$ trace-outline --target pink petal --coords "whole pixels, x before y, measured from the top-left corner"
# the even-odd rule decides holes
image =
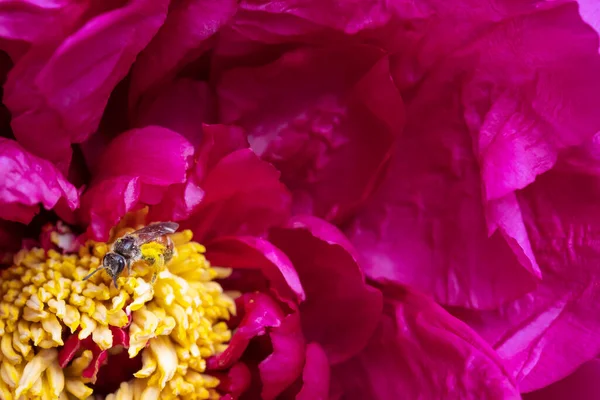
[[[172,3],[166,20],[164,24],[147,47],[139,56],[132,70],[132,82],[131,103],[136,104],[141,94],[175,76],[184,66],[198,58],[209,48],[208,39],[218,31],[221,25],[225,23],[235,12],[237,8],[237,0],[179,0]]]
[[[523,396],[523,400],[570,400],[574,399],[581,400],[596,400],[600,391],[600,360],[595,359],[583,365],[570,375],[562,380],[537,391],[529,393]]]
[[[164,113],[155,112],[154,117],[161,115],[165,116],[164,124],[174,128],[181,127],[182,134],[196,147],[196,165],[194,170],[188,172],[188,177],[185,183],[171,185],[165,194],[162,202],[151,209],[149,218],[153,220],[173,220],[180,221],[188,219],[200,206],[205,197],[205,192],[202,186],[202,181],[210,169],[224,156],[236,150],[249,147],[244,135],[239,128],[220,125],[200,125],[198,121],[191,120],[187,114],[181,115],[177,112],[168,111]],[[190,114],[198,117],[197,112]],[[176,86],[183,90],[183,85]],[[192,105],[197,105],[192,101]]]
[[[282,321],[280,326],[273,328],[269,333],[273,350],[271,354],[259,364],[260,377],[263,384],[263,389],[260,397],[265,400],[273,400],[294,382],[302,373],[304,363],[305,351],[305,344],[300,325],[300,320],[296,312],[285,317]]]
[[[136,117],[138,128],[151,125],[163,126],[181,134],[195,146],[199,145],[202,140],[202,122],[213,122],[216,118],[216,105],[209,87],[205,82],[194,81],[186,78],[182,78],[163,88],[154,96],[148,96],[144,97]]]
[[[279,327],[285,317],[281,309],[274,300],[265,294],[259,293],[246,293],[236,300],[236,304],[238,307],[238,312],[243,312],[243,318],[233,335],[229,345],[225,351],[207,360],[207,368],[210,370],[219,370],[228,368],[235,364],[243,354],[251,340],[255,337],[265,335],[272,328]]]
[[[303,382],[302,388],[295,398],[298,400],[327,400],[329,395],[329,382],[330,376],[329,363],[326,354],[319,344],[315,343],[309,343],[306,348],[306,359],[302,376]]]
[[[335,48],[290,51],[276,61],[265,66],[234,69],[225,73],[217,85],[221,117],[227,123],[236,123],[247,130],[252,149],[264,159],[272,163],[282,172],[282,181],[293,190],[294,208],[296,213],[311,213],[331,219],[344,217],[363,201],[374,188],[378,177],[386,165],[392,143],[399,134],[403,123],[402,100],[391,78],[388,61],[378,49],[364,46],[339,46]],[[352,179],[340,179],[341,174]]]
[[[16,137],[27,149],[64,167],[68,164],[71,154],[71,143],[81,142],[96,130],[110,94],[120,80],[124,78],[139,52],[146,46],[163,22],[167,12],[168,0],[133,0],[122,7],[94,16],[57,46],[42,45],[32,48],[26,55],[19,59],[9,76],[6,84],[4,101],[12,113],[12,127]],[[45,132],[41,138],[38,132]]]
[[[215,237],[226,235],[263,235],[270,226],[280,224],[287,220],[289,213],[290,196],[286,188],[279,180],[279,172],[272,166],[266,162],[261,160],[248,148],[230,153],[217,162],[212,169],[208,171],[201,184],[205,196],[197,210],[191,218],[183,223],[181,227],[192,229],[197,240],[207,241]]]
[[[293,264],[283,252],[265,240],[251,237],[224,237],[208,243],[206,256],[212,265],[217,265],[222,267],[260,270],[269,281],[271,289],[279,300],[289,302],[291,307],[305,300],[305,294]]]
[[[519,383],[521,390],[526,392],[536,390],[565,377],[586,361],[593,359],[600,351],[600,339],[597,334],[600,329],[600,289],[600,272],[597,267],[600,260],[600,249],[598,239],[598,204],[600,200],[599,179],[594,175],[557,169],[536,178],[536,182],[517,194],[534,252],[541,268],[543,279],[536,290],[515,301],[502,305],[497,311],[479,312],[454,311],[456,315],[467,322],[491,343]]]
[[[382,297],[379,291],[367,285],[357,262],[353,255],[337,242],[338,237],[344,237],[336,228],[317,218],[296,218],[290,222],[290,228],[274,229],[269,239],[290,258],[306,291],[306,301],[300,306],[303,329],[308,340],[319,343],[326,353],[329,361],[333,364],[345,361],[359,352],[366,344],[376,328],[382,309]]]
[[[173,185],[185,182],[187,171],[191,166],[194,149],[184,137],[166,128],[152,126],[128,131],[115,138],[108,146],[101,158],[91,188],[83,195],[82,206],[82,219],[89,224],[88,233],[98,240],[106,238],[110,229],[128,212],[142,206],[159,204]]]
[[[143,128],[131,130],[120,135],[112,141],[104,153],[95,174],[94,178],[98,180],[110,177],[124,176],[139,177],[142,183],[149,185],[166,186],[176,183],[184,183],[186,176],[186,172],[190,168],[194,151],[193,146],[181,135],[169,129],[156,126],[151,126]]]
[[[134,210],[139,201],[141,188],[140,179],[136,177],[135,178],[121,177],[108,179],[94,185],[83,194],[81,212],[83,221],[89,224],[87,232],[91,238],[98,240],[107,240],[110,231],[126,213]]]
[[[72,211],[79,206],[79,194],[76,188],[67,181],[57,169],[48,161],[30,154],[14,141],[9,139],[0,138],[0,182],[0,218],[25,223],[29,223],[38,212],[40,203],[47,210],[55,208],[60,202],[64,202]]]
[[[205,194],[201,187],[192,180],[189,180],[182,184],[175,184],[169,187],[165,193],[162,201],[150,210],[149,219],[157,221],[179,221],[187,219],[198,207],[204,198]]]
[[[430,299],[418,293],[399,288],[392,291],[387,291],[383,317],[375,334],[363,352],[353,359],[334,368],[333,375],[344,394],[344,399],[366,399],[397,400],[399,394],[408,399],[439,399],[443,398],[500,400],[521,399],[518,390],[493,350],[468,327],[448,314]]]

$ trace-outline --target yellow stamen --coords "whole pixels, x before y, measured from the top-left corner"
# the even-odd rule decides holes
[[[224,349],[231,338],[231,332],[224,323],[235,311],[235,301],[212,279],[229,276],[229,269],[212,267],[204,257],[205,247],[193,241],[190,230],[171,235],[176,248],[172,260],[165,265],[162,256],[163,246],[153,242],[141,247],[143,260],[133,265],[131,277],[126,272],[118,279],[119,289],[115,288],[110,277],[102,271],[83,282],[83,277],[98,266],[110,245],[90,242],[81,247],[78,254],[64,255],[52,250],[35,249],[22,251],[15,255],[13,266],[0,273],[0,398],[4,400],[31,399],[86,399],[93,395],[92,380],[81,375],[94,360],[94,353],[88,349],[81,349],[65,369],[59,367],[59,356],[64,337],[74,334],[81,340],[92,340],[101,350],[126,351],[130,357],[142,356],[142,368],[127,382],[122,382],[118,390],[105,398],[118,400],[139,399],[218,399],[218,379],[205,375],[206,359]],[[130,345],[128,349],[114,348],[113,329],[126,327],[132,318],[128,330]],[[155,271],[157,279],[152,282]]]

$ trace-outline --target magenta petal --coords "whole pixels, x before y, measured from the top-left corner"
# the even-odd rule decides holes
[[[353,35],[365,30],[373,29],[383,25],[389,21],[393,7],[385,2],[369,0],[351,1],[325,0],[288,0],[280,1],[250,0],[240,3],[240,9],[231,23],[234,32],[249,42],[279,43],[286,42],[309,41],[321,44],[324,38],[336,38],[342,33]]]
[[[537,391],[529,393],[523,396],[523,400],[570,400],[574,399],[581,400],[596,400],[600,391],[600,360],[595,359],[586,363],[564,379]]]
[[[15,136],[28,150],[63,166],[67,165],[71,155],[71,143],[80,143],[96,130],[111,92],[120,80],[124,78],[139,52],[145,47],[161,26],[167,13],[168,0],[132,0],[123,6],[93,17],[55,48],[51,46],[39,46],[32,49],[16,63],[9,75],[5,86],[4,101],[13,115],[12,125]]]
[[[48,161],[32,155],[26,151],[16,142],[10,139],[0,138],[0,185],[0,218],[25,223],[29,223],[33,217],[39,210],[40,203],[47,210],[55,208],[61,199],[65,201],[69,209],[74,210],[79,206],[79,194],[76,188],[67,181],[57,169]]]
[[[282,172],[282,180],[293,191],[294,213],[311,214],[330,219],[343,219],[370,194],[387,162],[393,141],[400,134],[403,122],[403,105],[399,93],[390,77],[389,62],[377,48],[363,46],[342,46],[334,48],[290,51],[271,64],[258,67],[233,69],[224,73],[217,86],[221,117],[227,123],[235,123],[247,130],[252,149],[264,159],[276,166]],[[350,179],[339,179],[345,175]]]
[[[327,400],[329,395],[329,387],[330,371],[328,359],[325,353],[319,344],[315,343],[309,343],[306,348],[306,359],[302,377],[303,381],[303,385],[296,397],[297,400]]]
[[[597,176],[564,171],[556,169],[538,177],[535,182],[517,194],[534,253],[540,265],[543,278],[536,290],[515,301],[502,305],[497,311],[477,312],[456,311],[456,315],[468,323],[491,343],[517,380],[522,391],[526,392],[539,389],[567,376],[583,363],[596,357],[600,352],[600,338],[597,333],[600,329],[600,271],[597,267],[600,261],[598,206],[600,199],[600,181]]]
[[[174,77],[186,64],[198,58],[204,51],[208,50],[207,40],[219,30],[220,26],[226,22],[236,11],[238,2],[234,0],[180,0],[172,3],[165,23],[143,52],[139,56],[133,68],[131,101],[134,105],[138,99],[139,95],[170,78]]]
[[[251,237],[225,237],[208,243],[206,256],[212,265],[237,269],[238,268],[258,270],[268,279],[271,289],[279,300],[290,302],[290,306],[301,303],[305,298],[305,294],[293,264],[282,251],[265,240]]]
[[[332,375],[344,394],[343,399],[355,400],[364,399],[397,400],[400,393],[405,399],[434,399],[497,400],[520,399],[519,391],[493,350],[467,326],[451,316],[429,298],[411,291],[400,288],[385,292],[386,298],[383,317],[375,334],[363,352],[347,362],[334,367]]]
[[[27,42],[31,44],[38,44],[51,41],[62,37],[73,28],[73,24],[88,7],[87,2],[68,0],[41,1],[37,0],[22,0],[18,1],[7,1],[0,3],[0,38]]]
[[[306,293],[306,300],[300,307],[303,327],[307,340],[319,343],[325,351],[330,362],[334,364],[344,361],[356,354],[365,346],[376,327],[382,310],[382,297],[380,292],[365,283],[364,277],[352,252],[347,251],[345,247],[351,247],[336,228],[317,218],[297,218],[290,221],[289,228],[273,230],[269,239],[290,258],[299,276]]]
[[[197,211],[189,220],[182,224],[183,227],[192,229],[197,240],[207,241],[215,237],[226,235],[263,235],[269,227],[283,223],[289,217],[290,196],[286,188],[279,180],[279,172],[272,166],[266,162],[261,160],[249,149],[242,149],[229,154],[216,163],[212,169],[208,171],[201,184],[205,196]]]
[[[261,396],[263,400],[273,400],[294,382],[301,375],[305,359],[305,343],[297,312],[285,317],[282,321],[280,326],[273,328],[269,333],[273,350],[271,354],[259,364],[260,377],[263,385]]]
[[[441,303],[479,309],[491,309],[533,290],[540,273],[518,206],[496,208],[495,201],[510,201],[514,191],[523,188],[554,165],[559,152],[583,142],[600,130],[600,114],[595,112],[597,94],[600,90],[598,34],[582,21],[575,3],[534,3],[540,10],[530,13],[533,3],[505,2],[496,10],[496,3],[481,3],[481,7],[450,7],[449,3],[435,1],[431,9],[416,14],[407,26],[416,29],[407,33],[400,52],[392,58],[392,75],[406,95],[407,123],[382,190],[365,213],[360,216],[350,235],[357,248],[365,253],[367,275],[372,278],[410,284],[434,295]],[[514,16],[515,10],[521,8],[522,15]]]
[[[520,27],[516,31],[511,24],[500,24],[485,34],[462,54],[453,57],[441,67],[436,78],[446,82],[450,76],[463,75],[466,68],[475,72],[462,83],[462,100],[465,120],[474,138],[474,146],[479,159],[485,199],[497,199],[534,181],[535,177],[553,167],[560,150],[583,143],[600,129],[600,116],[594,111],[600,84],[597,72],[600,67],[600,57],[598,53],[598,34],[582,21],[575,2],[518,18],[515,22]],[[468,60],[477,57],[476,64],[470,65]],[[512,53],[514,57],[506,57],[506,53]],[[525,63],[514,60],[531,60]],[[575,48],[573,42],[579,43]]]
[[[251,339],[257,336],[265,335],[268,331],[268,329],[280,326],[285,317],[282,310],[277,303],[266,294],[258,293],[248,293],[237,299],[236,304],[238,308],[244,315],[242,320],[235,331],[227,348],[224,352],[212,357],[207,360],[207,368],[211,370],[218,370],[230,367],[238,361],[246,349]]]

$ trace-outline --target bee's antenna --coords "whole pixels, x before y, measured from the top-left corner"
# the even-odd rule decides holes
[[[103,269],[107,269],[103,266],[101,266],[90,273],[81,280],[85,280],[84,281],[88,279],[96,273]]]

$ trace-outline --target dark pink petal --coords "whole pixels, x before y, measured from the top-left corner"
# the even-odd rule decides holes
[[[125,348],[129,348],[129,335],[127,331],[123,328],[113,327],[115,326],[109,326],[109,328],[113,336],[113,346],[122,346]]]
[[[121,352],[109,354],[104,363],[98,371],[94,385],[94,392],[95,394],[107,396],[108,394],[115,393],[119,388],[121,382],[130,380],[134,373],[138,371],[142,368],[142,357],[140,356],[134,358],[130,358],[126,350],[119,351]]]
[[[139,56],[132,70],[131,104],[135,104],[141,94],[173,77],[185,66],[196,59],[209,48],[207,40],[219,30],[220,26],[226,22],[236,11],[238,2],[234,0],[176,0],[170,5],[168,16],[164,24],[146,48]]]
[[[293,264],[282,251],[265,240],[252,237],[226,237],[214,240],[208,244],[206,256],[212,265],[237,269],[248,269],[259,270],[269,281],[271,289],[279,300],[289,302],[291,306],[301,303],[305,298],[305,294]]]
[[[367,285],[357,262],[352,253],[346,250],[345,246],[351,247],[336,228],[317,218],[295,218],[289,223],[289,227],[273,230],[269,237],[273,244],[282,250],[292,262],[299,276],[306,293],[306,301],[300,306],[303,329],[308,341],[318,342],[325,351],[330,362],[334,364],[344,361],[356,354],[365,346],[376,327],[380,318],[382,307],[382,297],[379,291]]]
[[[11,263],[13,254],[17,252],[22,246],[22,238],[25,232],[25,225],[10,221],[0,219],[0,265]]]
[[[65,368],[73,359],[78,351],[81,347],[81,340],[79,339],[77,334],[71,334],[67,339],[64,344],[64,345],[59,352],[58,357],[58,361],[61,368]]]
[[[570,400],[574,399],[581,400],[596,400],[600,391],[600,360],[595,359],[584,364],[573,373],[567,377],[551,385],[537,391],[529,393],[523,396],[523,400]]]
[[[96,130],[110,94],[120,80],[124,78],[139,52],[146,46],[164,21],[169,2],[165,0],[133,0],[120,7],[94,16],[73,33],[55,47],[41,45],[33,48],[16,63],[6,82],[4,101],[12,113],[12,126],[16,139],[35,154],[66,167],[71,156],[71,144],[81,142]]]
[[[38,213],[40,205],[49,210],[55,208],[62,199],[71,211],[79,207],[79,193],[50,162],[29,153],[13,140],[0,138],[0,185],[0,218],[29,224],[34,215]]]
[[[536,181],[517,195],[534,253],[542,270],[542,280],[536,290],[515,301],[503,305],[496,311],[479,312],[455,311],[456,315],[468,323],[491,343],[519,383],[520,389],[525,392],[536,390],[565,377],[586,361],[593,359],[600,353],[600,338],[597,334],[600,329],[600,271],[597,267],[600,262],[598,204],[600,200],[600,180],[597,176],[558,168],[538,177]]]
[[[236,302],[239,312],[243,312],[243,318],[233,335],[229,345],[224,352],[208,359],[206,367],[210,370],[219,370],[231,367],[238,361],[246,349],[251,339],[255,337],[264,335],[272,328],[279,327],[282,323],[285,317],[282,311],[278,304],[266,294],[258,293],[247,293],[238,298]]]
[[[227,155],[237,150],[245,149],[249,147],[245,132],[240,128],[235,126],[219,125],[213,125],[203,124],[203,130],[202,143],[197,155],[197,161],[195,175],[198,180],[203,180],[207,175],[209,170],[213,169],[220,160]]]
[[[144,97],[139,109],[135,116],[138,128],[151,125],[163,126],[181,134],[192,143],[195,147],[201,143],[203,137],[202,128],[204,122],[213,122],[216,118],[216,105],[208,83],[182,78],[164,87],[153,96],[149,95]]]
[[[305,360],[305,344],[299,317],[297,312],[287,316],[282,320],[281,325],[272,329],[269,334],[273,350],[271,354],[259,364],[260,377],[263,385],[263,389],[261,394],[261,398],[267,400],[273,400],[301,376]]]
[[[108,356],[108,352],[105,350],[101,350],[97,345],[92,348],[92,353],[93,357],[89,364],[82,372],[82,377],[91,379],[95,380],[98,373],[101,367],[106,360]]]
[[[379,49],[365,46],[340,46],[326,49],[303,49],[289,52],[276,61],[265,66],[234,69],[225,73],[217,85],[221,117],[225,123],[234,123],[246,129],[253,150],[264,159],[272,163],[282,172],[282,180],[294,193],[294,212],[313,214],[330,219],[342,219],[364,200],[376,185],[377,179],[387,163],[391,145],[401,130],[404,116],[402,100],[391,78],[388,60]]]
[[[309,343],[306,348],[306,359],[302,376],[303,382],[302,388],[295,398],[298,400],[327,400],[329,395],[329,388],[330,370],[327,356],[319,344],[315,343]]]
[[[201,184],[205,196],[197,210],[191,218],[182,223],[182,227],[192,229],[197,240],[207,241],[215,237],[226,235],[263,235],[269,227],[282,223],[289,217],[290,195],[286,188],[279,180],[279,172],[271,165],[261,160],[250,149],[242,149],[229,154],[216,163],[212,169],[208,171]]]
[[[242,363],[237,363],[230,368],[227,374],[223,374],[211,373],[219,379],[219,383],[218,390],[222,393],[228,393],[231,399],[236,399],[241,395],[249,388],[251,379],[252,379],[250,371],[246,365]]]
[[[405,399],[474,399],[499,400],[520,399],[519,391],[493,350],[467,326],[451,316],[429,298],[415,292],[400,288],[386,292],[384,314],[375,334],[363,352],[347,362],[334,367],[332,374],[345,399],[362,399],[397,400],[399,394]]]
[[[155,205],[160,203],[173,185],[185,182],[188,169],[192,166],[194,148],[184,137],[166,128],[151,126],[125,132],[110,142],[99,161],[91,188],[83,195],[82,206],[82,219],[90,224],[88,231],[95,239],[105,238],[111,228],[128,212],[145,205]],[[193,191],[186,200],[195,201],[189,197],[197,196]]]

